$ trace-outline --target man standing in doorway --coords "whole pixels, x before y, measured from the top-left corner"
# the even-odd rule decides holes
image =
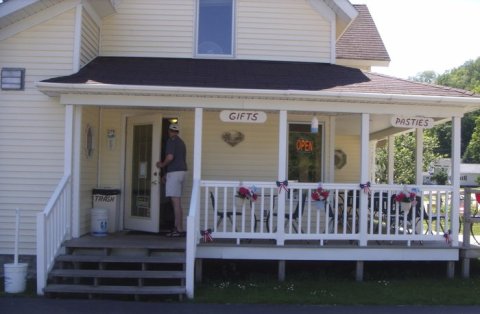
[[[170,237],[181,237],[185,236],[183,225],[183,211],[181,203],[181,199],[183,187],[183,183],[185,179],[187,169],[186,158],[186,147],[184,142],[178,135],[180,131],[178,124],[170,124],[168,131],[169,137],[166,144],[165,155],[165,160],[157,162],[157,167],[166,169],[166,196],[171,198],[174,209],[175,223],[174,230],[166,235]]]

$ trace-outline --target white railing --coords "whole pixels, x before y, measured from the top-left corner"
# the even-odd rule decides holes
[[[324,245],[327,241],[345,240],[368,244],[368,241],[406,241],[408,246],[413,241],[445,241],[445,234],[451,231],[450,237],[458,237],[458,230],[452,230],[452,217],[452,186],[420,186],[421,194],[409,209],[402,209],[401,204],[394,199],[394,195],[409,187],[401,185],[370,185],[369,193],[358,184],[323,184],[322,188],[330,192],[326,202],[315,202],[310,195],[319,187],[314,183],[288,183],[288,192],[279,188],[275,182],[205,181],[200,182],[200,207],[199,216],[200,229],[204,230],[211,229],[213,238],[224,239],[235,239],[238,245],[242,239],[274,239],[278,245],[283,245],[284,241],[297,240],[318,240],[320,245]],[[239,197],[238,190],[240,186],[255,188],[257,196],[255,201]],[[360,218],[365,217],[366,222]]]
[[[43,295],[43,290],[46,284],[47,276],[53,265],[54,260],[59,251],[63,241],[71,237],[71,221],[70,217],[71,207],[71,179],[70,175],[66,175],[61,180],[48,202],[44,210],[37,215],[37,242],[36,246],[37,252],[37,294]]]

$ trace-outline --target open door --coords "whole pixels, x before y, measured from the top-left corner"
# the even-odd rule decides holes
[[[161,141],[162,123],[162,116],[158,114],[151,114],[153,115],[130,117],[127,121],[127,128],[126,143],[127,147],[126,154],[125,212],[124,227],[126,229],[159,233],[160,217],[160,181],[159,170],[156,166],[156,162],[160,160],[161,153],[161,149],[160,145]]]

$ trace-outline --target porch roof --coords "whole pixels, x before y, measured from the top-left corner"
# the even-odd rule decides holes
[[[83,86],[114,85],[156,86],[259,90],[331,92],[336,93],[375,94],[396,95],[480,98],[480,96],[468,91],[430,84],[421,83],[370,72],[363,72],[359,69],[324,63],[245,60],[166,58],[124,57],[97,57],[75,74],[48,79],[41,82],[50,85],[78,84]]]

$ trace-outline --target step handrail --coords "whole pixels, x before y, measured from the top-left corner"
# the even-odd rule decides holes
[[[62,178],[53,193],[43,211],[37,214],[37,237],[36,241],[37,261],[37,295],[43,295],[48,273],[52,268],[54,260],[60,249],[63,241],[71,237],[71,216],[70,212],[72,196],[71,198],[71,175],[66,173]]]

